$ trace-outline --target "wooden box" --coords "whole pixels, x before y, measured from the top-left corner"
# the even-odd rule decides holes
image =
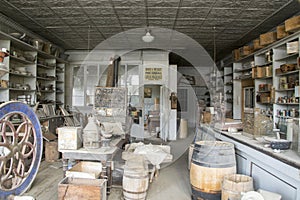
[[[211,113],[209,112],[204,112],[203,115],[202,122],[205,123],[210,123],[211,121]]]
[[[260,43],[260,39],[259,38],[254,40],[253,41],[253,46],[254,50],[257,50],[263,48],[262,44],[261,46]]]
[[[272,72],[273,74],[272,69],[272,65],[268,65],[270,66],[266,66],[265,69],[265,76],[268,77],[272,76]]]
[[[268,33],[261,34],[260,37],[260,45],[265,46],[271,44],[276,41],[277,36],[276,32],[266,32]]]
[[[66,150],[75,150],[81,147],[82,145],[82,128],[80,127],[59,127],[61,128],[57,128],[58,138],[58,149],[61,150],[65,149]]]
[[[246,56],[250,54],[253,53],[253,47],[251,46],[244,46],[240,48],[240,55],[243,56],[241,57]]]
[[[296,16],[286,20],[285,23],[285,31],[288,32],[295,32],[299,30],[300,28],[300,15],[298,16]]]
[[[261,78],[266,76],[266,68],[264,67],[257,67],[256,72],[256,78]]]
[[[252,78],[257,78],[257,67],[253,67],[252,70]]]
[[[235,61],[239,60],[240,58],[240,50],[239,49],[235,49],[234,51],[233,49],[233,56]]]
[[[66,171],[66,175],[67,177],[78,178],[83,178],[96,179],[100,177],[102,170],[102,163],[100,162],[95,162],[81,161],[72,167],[70,170]]]
[[[48,162],[54,162],[58,160],[59,158],[58,146],[58,142],[56,141],[48,141],[50,142],[45,142],[45,161]]]
[[[280,68],[276,68],[278,69],[275,69],[275,75],[279,75],[283,73],[281,69]]]
[[[287,31],[286,33],[285,26],[286,25],[280,25],[279,27],[278,25],[276,29],[277,37],[278,40],[283,38],[289,35]]]
[[[259,102],[264,103],[270,103],[271,101],[271,97],[269,96],[261,96],[260,99],[261,101]]]
[[[104,179],[89,179],[75,178],[65,177],[58,185],[58,200],[70,200],[68,199],[77,200],[81,200],[85,199],[92,200],[106,200],[106,193],[107,181]]]
[[[299,51],[299,42],[297,41],[292,41],[294,42],[289,42],[286,44],[287,54],[289,54],[298,53]]]

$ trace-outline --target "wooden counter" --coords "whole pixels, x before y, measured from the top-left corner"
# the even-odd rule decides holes
[[[235,145],[235,149],[237,165],[237,173],[252,176],[254,180],[254,190],[261,189],[281,194],[283,200],[300,200],[300,157],[295,151],[289,150],[282,151],[279,153],[275,153],[271,148],[263,146],[265,145],[258,141],[244,135],[233,134],[226,132],[206,127],[200,127],[200,139],[212,139],[225,141],[233,143]]]

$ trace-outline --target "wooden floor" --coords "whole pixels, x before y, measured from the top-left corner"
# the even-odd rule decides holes
[[[164,165],[160,172],[159,176],[150,184],[147,196],[147,200],[153,200],[170,199],[191,200],[191,193],[189,177],[189,172],[187,166],[188,155],[186,149],[193,139],[193,135],[191,135],[185,140],[178,140],[174,142],[170,142],[171,150],[174,159],[173,160],[174,162],[168,165]],[[48,163],[43,161],[40,166],[39,171],[32,185],[31,189],[24,194],[25,195],[34,197],[37,200],[57,200],[58,194],[58,183],[63,179],[63,175],[62,162],[60,161],[52,163]],[[118,200],[122,199],[122,188],[119,184],[119,186],[113,186],[111,193],[108,197],[108,200]],[[183,156],[181,152],[185,152]]]
[[[25,193],[24,195],[32,196],[33,197],[37,200],[57,200],[57,192],[58,184],[63,178],[62,162],[61,161],[52,163],[50,163],[43,161],[40,166],[38,173],[32,185],[30,190]]]
[[[191,193],[189,179],[189,172],[187,168],[187,153],[186,153],[172,164],[162,169],[161,170],[159,176],[150,184],[147,196],[147,200],[175,199],[186,200],[190,200]],[[62,166],[61,162],[57,162],[53,163],[42,162],[38,173],[36,177],[30,190],[23,195],[25,195],[34,197],[37,200],[57,200],[58,183],[63,179],[63,173]],[[113,186],[111,193],[108,197],[108,200],[122,200],[122,190],[121,186]]]

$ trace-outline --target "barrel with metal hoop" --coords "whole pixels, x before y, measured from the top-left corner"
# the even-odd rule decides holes
[[[125,200],[144,200],[146,199],[149,182],[148,169],[148,165],[139,162],[135,162],[131,161],[127,162],[124,168],[123,183],[123,196]]]
[[[224,175],[232,174],[236,173],[236,164],[234,146],[233,144],[227,142],[217,141],[199,141],[195,143],[193,154],[192,157],[190,172],[190,179],[192,191],[192,199],[199,200],[197,199],[210,200],[221,200],[221,186]]]

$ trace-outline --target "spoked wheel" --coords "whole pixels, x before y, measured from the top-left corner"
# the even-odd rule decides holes
[[[41,127],[38,118],[29,106],[20,102],[9,102],[0,105],[0,199],[6,199],[7,196],[12,195],[19,195],[25,192],[31,185],[37,173],[41,161],[42,151],[42,136]]]

